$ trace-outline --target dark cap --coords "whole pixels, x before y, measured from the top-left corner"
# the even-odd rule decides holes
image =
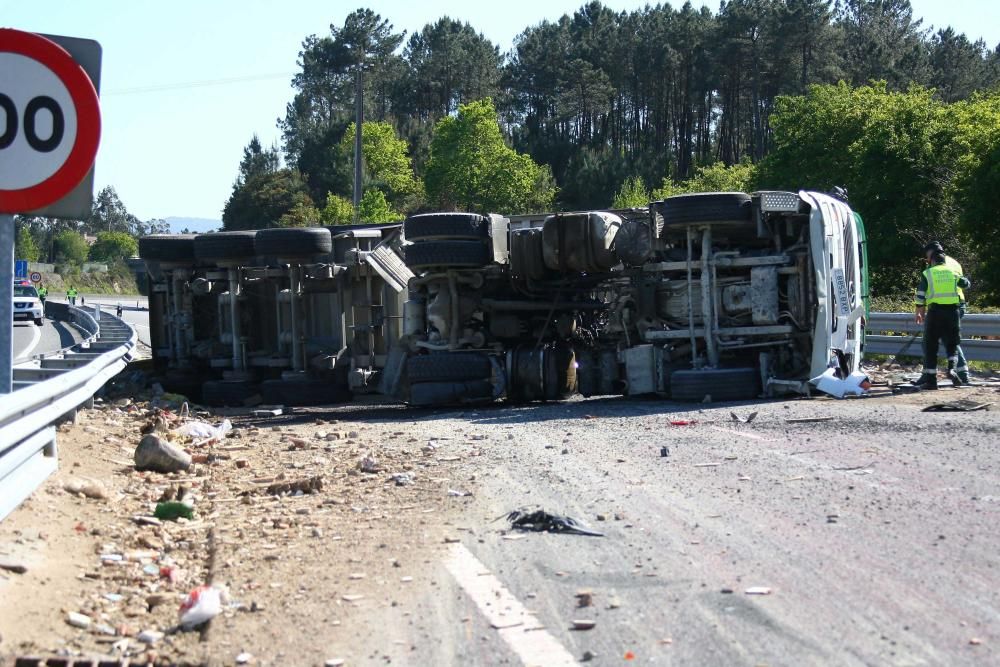
[[[945,263],[946,259],[946,255],[940,251],[934,251],[931,257],[931,263],[936,265]]]
[[[936,241],[931,241],[926,244],[923,249],[925,253],[932,252],[944,252],[943,246],[940,242],[935,240]]]

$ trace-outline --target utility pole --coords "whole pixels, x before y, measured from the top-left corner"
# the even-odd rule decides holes
[[[354,215],[353,219],[355,224],[359,224],[359,211],[362,194],[362,164],[363,160],[362,151],[363,102],[363,70],[364,58],[362,58],[358,65],[356,81],[355,106],[355,121],[354,162],[354,186],[353,193]]]

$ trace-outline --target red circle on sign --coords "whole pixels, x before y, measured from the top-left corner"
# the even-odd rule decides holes
[[[62,165],[48,179],[29,187],[16,190],[0,190],[0,213],[22,213],[34,210],[55,202],[67,195],[84,179],[93,164],[99,143],[101,126],[99,100],[91,80],[84,70],[63,48],[51,41],[38,35],[10,29],[0,29],[0,52],[9,52],[19,54],[37,61],[55,74],[67,89],[73,102],[77,119],[77,129],[74,144]]]

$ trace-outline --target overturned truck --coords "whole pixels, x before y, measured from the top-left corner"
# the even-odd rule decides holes
[[[639,209],[509,217],[463,213],[433,213],[410,216],[402,225],[287,229],[144,237],[139,246],[151,275],[150,318],[155,360],[168,387],[211,404],[238,405],[250,401],[304,405],[343,401],[358,393],[381,393],[417,406],[558,400],[574,395],[656,395],[687,401],[729,401],[810,391],[810,382],[832,368],[842,378],[857,370],[862,357],[867,300],[864,227],[845,202],[814,191],[682,194]]]

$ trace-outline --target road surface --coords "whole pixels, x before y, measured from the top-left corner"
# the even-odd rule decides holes
[[[31,360],[33,355],[52,352],[72,345],[82,339],[82,335],[78,329],[69,323],[57,321],[46,317],[43,321],[43,326],[39,327],[30,322],[15,322],[13,334],[13,352],[15,364]]]
[[[119,303],[123,308],[123,314],[122,319],[132,325],[136,330],[139,341],[146,346],[150,346],[150,340],[148,316],[148,297],[136,295],[101,295],[83,294],[82,299],[83,306],[91,306],[95,304],[100,304],[103,310],[114,314]],[[77,298],[77,306],[81,306],[81,299]]]

